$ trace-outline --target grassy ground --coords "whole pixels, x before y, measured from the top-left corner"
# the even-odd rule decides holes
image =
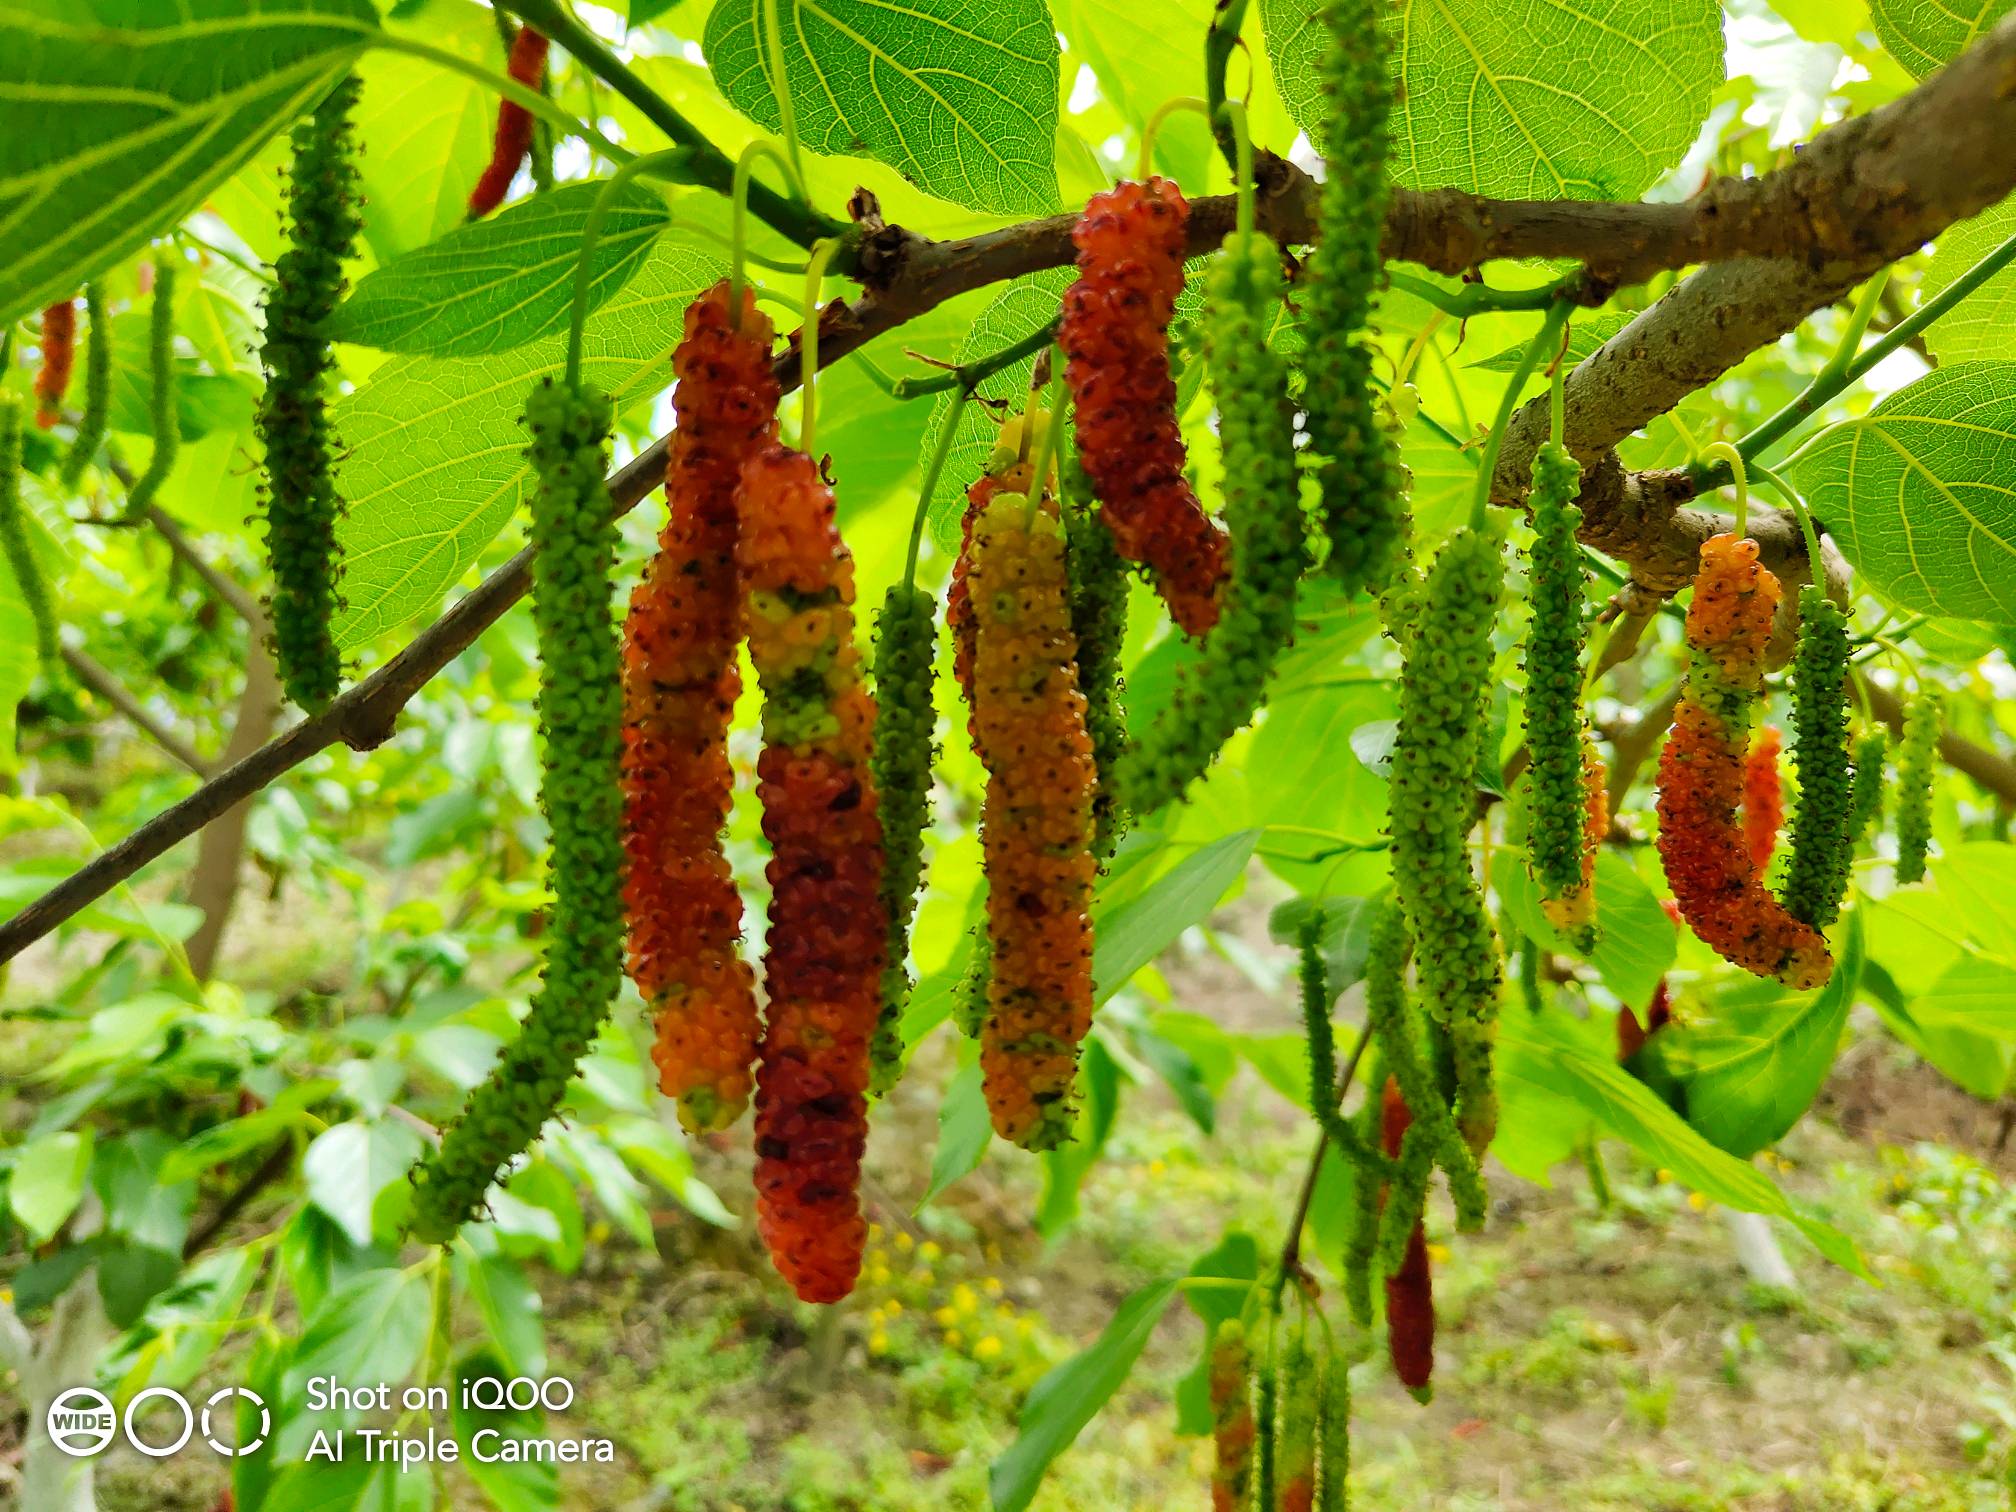
[[[1862,1245],[1881,1287],[1839,1273],[1788,1235],[1799,1293],[1762,1293],[1738,1269],[1725,1219],[1611,1147],[1606,1205],[1575,1167],[1541,1190],[1494,1173],[1494,1217],[1481,1237],[1435,1231],[1440,1322],[1436,1399],[1424,1409],[1393,1385],[1378,1337],[1355,1339],[1354,1506],[1374,1512],[1976,1512],[2009,1507],[2016,1412],[2016,1199],[1992,1149],[1998,1120],[1869,1032],[1846,1055],[1814,1117],[1772,1158],[1786,1186]],[[1039,1191],[1033,1161],[997,1147],[980,1169],[922,1212],[943,1066],[929,1060],[877,1116],[869,1192],[879,1227],[862,1288],[844,1307],[820,1313],[785,1301],[748,1231],[724,1234],[671,1207],[659,1217],[657,1254],[603,1232],[579,1275],[542,1277],[553,1366],[581,1391],[569,1431],[614,1437],[623,1452],[618,1472],[569,1470],[566,1506],[700,1512],[896,1512],[985,1507],[988,1462],[1011,1441],[1022,1394],[1043,1371],[1095,1336],[1134,1284],[1185,1266],[1232,1224],[1273,1245],[1308,1149],[1308,1127],[1247,1071],[1227,1092],[1218,1133],[1204,1137],[1158,1088],[1135,1089],[1073,1230],[1046,1247],[1029,1226]],[[1128,1384],[1054,1468],[1036,1512],[1206,1507],[1207,1447],[1174,1433],[1170,1391],[1195,1358],[1199,1325],[1181,1305],[1171,1310]],[[219,1484],[208,1464],[113,1462],[106,1463],[104,1506],[166,1512],[211,1508]],[[1171,972],[1183,1002],[1262,1028],[1287,1028],[1287,1008],[1209,959]],[[702,1175],[746,1209],[748,1157],[739,1131],[701,1151]]]

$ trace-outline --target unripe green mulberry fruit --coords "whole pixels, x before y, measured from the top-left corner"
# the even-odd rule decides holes
[[[48,588],[30,541],[21,490],[22,464],[22,408],[17,396],[0,390],[0,548],[34,624],[38,656],[45,662],[53,662],[59,656],[57,625]]]
[[[541,657],[538,721],[544,747],[540,801],[551,832],[549,883],[553,892],[543,976],[519,1034],[415,1175],[414,1238],[444,1244],[478,1211],[488,1188],[551,1118],[612,1004],[622,973],[623,915],[621,654],[609,592],[617,545],[615,510],[603,475],[614,408],[604,395],[575,391],[548,378],[532,391],[525,408],[536,487],[532,495],[533,614]]]
[[[1381,421],[1372,381],[1373,356],[1367,325],[1383,266],[1380,249],[1388,197],[1387,176],[1394,91],[1389,44],[1375,0],[1335,0],[1323,11],[1329,39],[1318,63],[1331,107],[1320,145],[1327,168],[1318,203],[1318,233],[1300,295],[1307,352],[1304,362],[1304,399],[1311,450],[1320,460],[1322,524],[1331,544],[1326,568],[1348,588],[1379,592],[1390,579],[1408,530],[1398,454]]]
[[[1416,1010],[1407,991],[1405,976],[1411,945],[1400,908],[1384,902],[1365,905],[1376,910],[1368,941],[1365,971],[1367,1022],[1379,1046],[1384,1067],[1400,1091],[1413,1123],[1421,1125],[1434,1159],[1446,1172],[1459,1226],[1467,1231],[1483,1226],[1489,1199],[1475,1158],[1463,1140],[1422,1050],[1415,1023]]]
[[[1849,824],[1851,847],[1858,846],[1881,816],[1884,804],[1885,774],[1889,750],[1889,734],[1879,726],[1872,728],[1861,737],[1855,746],[1853,784]]]
[[[1282,1348],[1277,1377],[1277,1411],[1274,1508],[1281,1512],[1315,1512],[1318,1481],[1318,1436],[1321,1418],[1320,1368],[1300,1331],[1290,1334]]]
[[[1791,829],[1790,855],[1779,891],[1782,903],[1793,916],[1821,929],[1837,919],[1851,870],[1855,836],[1851,830],[1854,778],[1851,771],[1846,693],[1849,647],[1845,614],[1819,587],[1808,583],[1800,593],[1801,630],[1792,670],[1794,733],[1793,757],[1798,777],[1798,802]]]
[[[262,359],[267,379],[255,421],[266,452],[267,550],[274,580],[271,609],[275,655],[288,695],[304,708],[319,709],[336,694],[341,680],[341,660],[331,629],[340,574],[335,528],[341,504],[333,477],[339,447],[326,414],[328,377],[334,363],[324,331],[346,288],[342,263],[353,254],[361,227],[351,117],[359,92],[357,79],[347,76],[293,132],[294,158],[287,186],[288,245],[275,266],[276,281],[267,301]]]
[[[1498,543],[1488,532],[1463,529],[1447,542],[1428,575],[1404,665],[1389,794],[1389,815],[1395,885],[1415,947],[1418,977],[1431,1014],[1451,1035],[1458,1089],[1458,1120],[1471,1150],[1481,1153],[1496,1127],[1496,1101],[1491,1082],[1491,1052],[1501,979],[1497,944],[1465,843],[1475,817],[1475,766],[1492,668],[1491,636],[1502,600],[1503,572]]]
[[[884,859],[881,890],[888,926],[887,954],[883,967],[881,1009],[871,1048],[871,1092],[887,1093],[901,1074],[903,1048],[901,1018],[912,987],[907,968],[910,931],[923,869],[923,835],[929,821],[930,778],[936,752],[933,665],[936,643],[936,597],[912,585],[899,582],[888,589],[876,628],[872,678],[878,713],[871,767],[881,806]]]
[[[1527,822],[1529,865],[1543,904],[1566,905],[1572,898],[1579,906],[1562,910],[1578,916],[1567,928],[1580,949],[1593,947],[1593,893],[1584,869],[1594,858],[1587,844],[1585,723],[1582,706],[1587,571],[1575,537],[1583,517],[1576,503],[1581,467],[1557,442],[1541,445],[1533,462],[1530,619],[1524,651],[1526,743],[1530,761],[1530,802]]]
[[[1319,1466],[1320,1482],[1319,1507],[1322,1512],[1348,1512],[1349,1488],[1351,1403],[1348,1362],[1334,1345],[1327,1353],[1322,1372],[1322,1411]]]
[[[1898,761],[1898,789],[1896,830],[1898,853],[1895,874],[1898,883],[1910,884],[1924,880],[1932,826],[1932,790],[1942,715],[1942,696],[1936,688],[1920,687],[1907,706]]]
[[[1286,364],[1265,344],[1265,321],[1282,296],[1279,249],[1266,235],[1232,233],[1209,268],[1205,336],[1224,464],[1224,519],[1231,536],[1231,568],[1217,622],[1178,688],[1169,714],[1149,729],[1121,769],[1120,796],[1132,814],[1146,815],[1178,797],[1208,766],[1228,739],[1251,720],[1262,702],[1268,677],[1294,629],[1296,587],[1306,564],[1306,544],[1294,460],[1294,415],[1288,401]]]
[[[74,488],[95,456],[109,427],[112,355],[111,326],[101,285],[95,282],[86,286],[84,293],[87,319],[87,362],[85,376],[85,408],[79,420],[73,442],[62,463],[60,475],[64,488]]]

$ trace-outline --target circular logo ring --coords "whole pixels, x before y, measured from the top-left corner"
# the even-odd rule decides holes
[[[177,1453],[187,1444],[195,1429],[195,1415],[186,1398],[170,1388],[158,1386],[142,1390],[131,1399],[125,1413],[125,1427],[127,1440],[135,1450],[150,1457],[165,1458]],[[172,1444],[162,1447],[152,1446],[142,1441],[135,1428],[141,1408],[149,1401],[156,1398],[167,1400],[180,1409],[184,1420],[182,1431]]]
[[[202,1435],[211,1449],[221,1456],[234,1457],[250,1454],[262,1446],[271,1432],[271,1414],[262,1398],[256,1393],[244,1387],[228,1386],[213,1393],[203,1406],[200,1419]],[[211,1410],[221,1402],[234,1397],[241,1398],[258,1408],[260,1420],[258,1435],[234,1448],[223,1443],[213,1434]]]
[[[69,1457],[86,1458],[101,1452],[115,1436],[117,1418],[110,1398],[93,1388],[79,1386],[66,1389],[52,1401],[45,1417],[45,1425],[49,1438],[59,1451]],[[58,1422],[61,1418],[82,1416],[88,1413],[91,1419],[88,1423]],[[72,1439],[89,1441],[73,1443]]]

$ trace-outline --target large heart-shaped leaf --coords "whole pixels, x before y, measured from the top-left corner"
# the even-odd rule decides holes
[[[1702,1025],[1682,1029],[1681,1053],[1692,1053],[1692,1069],[1687,1075],[1687,1122],[1720,1148],[1743,1159],[1779,1141],[1802,1118],[1831,1068],[1863,968],[1863,937],[1859,912],[1849,914],[1841,956],[1827,985],[1816,993],[1750,1010],[1731,1010]]]
[[[2004,267],[1925,331],[1925,343],[1942,365],[1950,366],[1971,361],[2016,357],[2016,267]],[[2006,201],[1942,232],[1918,288],[1920,304],[1935,297],[2016,232],[2016,201]]]
[[[1968,48],[2011,8],[2015,0],[1870,0],[1870,10],[1875,29],[1887,52],[1915,77],[1924,77]]]
[[[1493,197],[1633,199],[1682,158],[1691,145],[1723,78],[1722,16],[1715,0],[1541,0],[1531,5],[1506,5],[1497,0],[1403,0],[1385,12],[1403,88],[1394,119],[1393,178],[1411,188],[1450,185]],[[1261,0],[1261,15],[1277,80],[1297,124],[1320,142],[1328,106],[1316,65],[1328,40],[1324,0]]]
[[[1904,609],[2007,624],[2016,621],[2016,362],[1975,362],[1938,370],[1887,397],[1864,417],[1834,426],[1816,437],[1789,464],[1791,479],[1870,587]]]
[[[423,248],[367,275],[335,314],[332,337],[402,354],[442,357],[478,356],[509,350],[564,329],[571,312],[576,270],[585,225],[606,184],[601,181],[567,185],[516,204],[495,216],[461,227]],[[633,275],[671,219],[663,199],[639,184],[617,191],[594,252],[588,309],[597,310]]]
[[[371,0],[181,0],[0,0],[0,325],[52,300],[72,296],[81,284],[180,220],[253,155],[267,139],[317,101],[370,41],[378,26]]]
[[[478,358],[399,358],[387,363],[334,408],[335,425],[346,446],[338,484],[350,506],[338,530],[346,561],[337,639],[351,648],[429,608],[470,568],[518,507],[529,473],[520,414],[533,384],[564,369],[565,334],[555,334],[505,354]],[[662,241],[631,283],[590,320],[583,346],[583,377],[623,405],[670,383],[669,355],[680,336],[685,305],[724,271],[715,259],[668,241]]]
[[[1791,1221],[1830,1261],[1865,1277],[1868,1270],[1852,1243],[1838,1231],[1799,1208],[1759,1169],[1716,1148],[1686,1123],[1651,1090],[1627,1072],[1572,1023],[1553,1016],[1537,1017],[1521,1013],[1503,1016],[1499,1073],[1508,1109],[1522,1098],[1544,1097],[1569,1101],[1605,1132],[1626,1141],[1656,1165],[1713,1202]]]
[[[868,155],[894,168],[921,189],[970,208],[1005,214],[1041,212],[1056,207],[1055,146],[1060,48],[1043,0],[913,0],[902,7],[860,0],[722,0],[709,15],[703,48],[723,95],[768,130],[781,127],[764,17],[775,14],[799,141],[821,154]]]

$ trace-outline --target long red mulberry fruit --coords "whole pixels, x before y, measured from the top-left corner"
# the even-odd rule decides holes
[[[469,219],[479,219],[497,208],[501,203],[534,141],[534,119],[529,109],[506,98],[499,103],[491,158],[470,194],[467,207]],[[509,77],[528,88],[539,88],[549,48],[548,38],[530,26],[522,26],[513,41],[506,66]]]
[[[1433,1372],[1435,1321],[1431,1272],[1423,1221],[1417,1217],[1412,1225],[1399,1268],[1385,1279],[1390,1356],[1399,1380],[1424,1401]],[[1389,1158],[1398,1158],[1410,1126],[1410,1114],[1397,1082],[1389,1078],[1382,1095],[1382,1141]]]
[[[854,1287],[867,1232],[857,1193],[867,1130],[866,1096],[887,934],[881,899],[882,834],[870,765],[876,713],[854,639],[854,566],[837,528],[833,494],[810,456],[773,444],[745,462],[740,486],[738,564],[744,586],[750,654],[764,693],[759,781],[771,892],[766,954],[767,1021],[760,1051],[755,1120],[758,1227],[781,1274],[805,1301],[836,1302]]]
[[[1182,286],[1188,207],[1179,189],[1169,181],[1153,176],[1142,183],[1127,182],[1091,198],[1073,230],[1079,276],[1064,296],[1059,340],[1069,359],[1066,375],[1074,397],[1078,450],[1120,555],[1145,566],[1176,623],[1189,634],[1202,635],[1218,621],[1218,591],[1226,573],[1227,537],[1206,514],[1184,475],[1185,451],[1175,407],[1176,387],[1168,361],[1167,328]]]
[[[43,309],[40,334],[41,364],[35,380],[36,425],[44,430],[53,427],[61,419],[61,405],[68,391],[73,370],[76,318],[75,301],[67,299]]]
[[[994,1127],[1002,1137],[1030,1149],[1052,1148],[1070,1136],[1078,1045],[1090,1027],[1093,1006],[1091,896],[1097,873],[1092,810],[1096,780],[1084,698],[1078,686],[1063,527],[1054,501],[1046,494],[1034,508],[1022,494],[996,494],[975,523],[971,586],[974,627],[973,716],[988,777],[982,832],[987,875],[990,954],[989,1012],[982,1033],[982,1075]]]
[[[1685,629],[1692,654],[1686,684],[1658,769],[1659,851],[1679,909],[1694,932],[1732,964],[1803,990],[1820,986],[1833,970],[1826,942],[1816,929],[1792,916],[1764,887],[1751,859],[1738,818],[1752,710],[1763,676],[1765,651],[1780,593],[1778,580],[1759,564],[1757,543],[1725,533],[1704,542]]]
[[[733,796],[726,735],[740,684],[736,652],[742,636],[736,494],[743,464],[774,438],[778,387],[770,365],[771,327],[745,291],[739,330],[732,323],[725,279],[687,307],[683,340],[673,355],[675,423],[666,465],[669,514],[654,557],[632,595],[625,627],[624,697],[625,879],[629,972],[657,1023],[654,1049],[662,1091],[677,1099],[682,1124],[696,1132],[727,1127],[748,1102],[761,1027],[750,968],[740,957],[741,904],[720,839]]]
[[[540,800],[551,831],[550,884],[555,894],[542,979],[518,1036],[414,1177],[414,1237],[445,1244],[479,1207],[492,1180],[533,1141],[554,1111],[613,1002],[622,971],[620,646],[608,595],[618,532],[603,469],[614,406],[599,393],[575,391],[548,378],[526,401],[536,487],[532,497],[533,611],[541,658],[538,719],[544,747]]]
[[[1784,812],[1781,766],[1782,736],[1777,726],[1765,725],[1756,732],[1745,756],[1742,813],[1746,850],[1753,867],[1760,875],[1766,872],[1776,848]]]
[[[1213,1343],[1208,1374],[1209,1397],[1212,1410],[1215,1461],[1212,1484],[1212,1512],[1243,1512],[1250,1505],[1256,1434],[1256,1423],[1252,1399],[1252,1365],[1244,1324],[1234,1317],[1219,1324]]]

